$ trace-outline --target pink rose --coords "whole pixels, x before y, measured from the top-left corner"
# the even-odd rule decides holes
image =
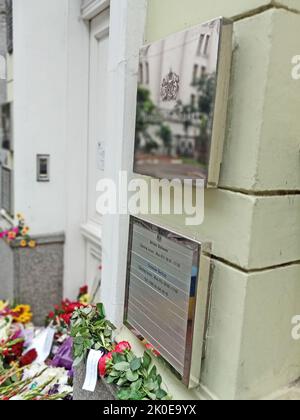
[[[106,376],[107,370],[106,372],[107,366],[107,361],[108,363],[111,359],[112,361],[112,355],[113,354],[109,353],[105,355],[100,359],[98,366],[100,376],[102,377]]]
[[[126,351],[131,351],[131,345],[127,342],[123,341],[118,344],[117,345],[114,350],[115,353],[122,353]]]

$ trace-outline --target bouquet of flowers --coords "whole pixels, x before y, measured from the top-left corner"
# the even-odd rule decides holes
[[[112,350],[113,347],[112,342],[112,338],[114,327],[105,317],[104,308],[102,304],[94,306],[91,305],[86,307],[77,309],[73,314],[71,326],[71,335],[73,339],[74,347],[74,367],[77,367],[86,357],[91,349],[98,350],[102,350],[105,352]]]
[[[4,230],[0,228],[0,238],[6,240],[7,243],[12,246],[19,246],[23,248],[28,247],[32,249],[36,247],[36,242],[30,237],[29,233],[30,229],[26,224],[24,217],[20,214],[17,214],[17,221],[18,219],[17,225],[9,229]]]
[[[115,384],[119,387],[118,400],[168,400],[171,398],[162,387],[162,377],[158,374],[156,366],[152,364],[151,356],[146,351],[141,358],[136,357],[132,351],[131,346],[128,342],[121,342],[115,346],[113,351],[108,353],[100,359],[99,366],[99,373],[101,377],[105,377],[108,384]]]
[[[72,393],[70,369],[72,369],[72,360],[65,368],[60,368],[60,364],[58,358],[52,361],[50,356],[43,365],[35,363],[38,357],[37,349],[33,348],[33,340],[35,335],[35,331],[39,333],[31,324],[27,324],[32,320],[32,314],[30,306],[26,305],[18,305],[11,308],[8,302],[1,301],[0,307],[0,400],[47,400],[68,399],[72,398]],[[66,358],[66,348],[64,340],[62,347],[64,350],[64,358]],[[66,342],[71,352],[72,347],[72,343]],[[68,335],[66,341],[70,340]]]
[[[46,318],[46,326],[50,325],[56,328],[58,333],[65,334],[69,333],[71,320],[74,312],[78,309],[85,307],[89,302],[90,298],[88,292],[88,288],[89,287],[85,286],[80,289],[77,301],[73,302],[67,299],[61,302],[61,304],[54,307],[53,311],[50,312]]]
[[[114,326],[106,319],[103,305],[99,304],[95,306],[90,305],[75,311],[72,318],[71,327],[71,336],[73,337],[74,349],[74,367],[78,366],[87,356],[90,349],[101,350],[104,354],[99,363],[99,376],[106,379],[107,383],[116,385],[118,391],[117,395],[119,400],[167,400],[171,398],[162,386],[162,377],[158,374],[156,366],[152,362],[152,355],[158,357],[159,355],[150,344],[146,343],[147,350],[141,358],[135,356],[129,342],[123,342],[116,344],[113,338],[113,334]]]
[[[6,302],[0,301],[0,319],[11,317],[12,321],[16,323],[25,325],[30,323],[32,320],[33,315],[30,306],[21,304],[22,305],[16,305],[15,307],[11,308],[8,302]],[[1,322],[0,324],[0,330],[1,328]]]
[[[16,333],[6,340],[2,340],[0,343],[0,387],[13,387],[15,383],[19,381],[23,368],[27,366],[32,364],[37,358],[37,353],[35,349],[26,352],[25,347],[25,341],[23,337],[21,337],[19,333]]]
[[[52,368],[44,364],[40,365],[36,364],[20,369],[14,368],[9,371],[4,379],[5,385],[0,375],[0,400],[65,400],[72,399],[72,388],[69,383],[69,378],[66,371],[64,369],[56,368]],[[18,376],[19,380],[7,382],[11,379]]]

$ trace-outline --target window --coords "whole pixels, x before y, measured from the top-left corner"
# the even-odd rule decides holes
[[[7,50],[9,54],[12,54],[13,52],[13,0],[6,0],[6,16],[7,36]]]
[[[149,66],[149,62],[146,62],[146,84],[148,85],[150,82],[150,73]]]
[[[144,64],[140,63],[139,68],[139,83],[142,84],[144,83],[143,66],[143,65]]]
[[[200,56],[201,56],[202,52],[203,44],[205,36],[206,35],[202,34],[201,33],[198,45],[197,55]]]
[[[198,76],[199,67],[196,63],[194,66],[193,73],[192,83],[195,84],[197,82]]]
[[[7,150],[13,151],[13,137],[12,128],[13,122],[12,107],[12,103],[5,103],[0,106],[0,148]]]
[[[194,107],[195,107],[196,101],[196,95],[192,94],[191,97],[191,106]]]
[[[207,35],[206,38],[204,49],[204,55],[208,55],[209,47],[210,39],[210,35]]]

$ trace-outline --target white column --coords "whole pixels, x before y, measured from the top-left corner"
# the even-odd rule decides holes
[[[106,175],[118,185],[119,171],[126,170],[132,173],[132,168],[134,145],[136,97],[138,58],[139,49],[143,43],[147,5],[147,0],[111,0],[110,50],[109,67],[110,76],[109,99],[108,136],[106,154]],[[118,326],[122,324],[125,289],[128,234],[128,216],[115,215],[104,217],[103,228],[103,272],[101,294],[101,298],[105,305],[108,318]]]

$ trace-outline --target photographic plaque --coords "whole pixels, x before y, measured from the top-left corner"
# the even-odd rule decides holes
[[[206,245],[198,243],[137,218],[131,216],[129,240],[127,282],[124,323],[135,335],[145,343],[151,345],[176,373],[187,387],[194,387],[199,385],[206,315],[210,262],[209,255],[204,252],[208,250]]]
[[[232,52],[232,22],[220,18],[173,35],[143,47],[140,51],[137,99],[134,168],[135,173],[157,178],[205,180],[207,187],[217,187],[222,158],[226,124],[227,108]]]

